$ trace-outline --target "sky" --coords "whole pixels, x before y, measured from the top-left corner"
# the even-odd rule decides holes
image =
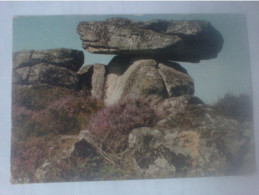
[[[99,15],[47,16],[21,16],[13,18],[13,52],[24,50],[29,50],[61,48],[67,48],[80,50],[84,51],[85,57],[85,61],[84,66],[95,63],[99,63],[108,64],[113,57],[112,55],[108,55],[92,54],[83,50],[81,41],[76,31],[77,25],[82,21],[98,21],[113,17],[122,17],[140,21],[145,21],[153,19],[176,20],[192,20],[196,19],[209,21],[222,35],[224,39],[223,49],[219,53],[217,58],[206,60],[202,60],[198,63],[189,63],[179,62],[179,64],[186,68],[190,76],[194,79],[195,91],[194,95],[202,99],[205,103],[212,104],[227,93],[231,93],[237,95],[244,93],[251,94],[251,84],[250,73],[249,52],[246,21],[246,16],[239,14],[205,14],[175,15],[164,15]]]

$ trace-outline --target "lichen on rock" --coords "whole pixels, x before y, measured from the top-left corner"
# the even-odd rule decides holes
[[[251,116],[248,109],[242,114],[233,114],[233,110],[226,111],[225,104],[231,102],[232,96],[216,106],[207,105],[198,97],[194,96],[194,80],[182,66],[174,61],[197,62],[201,60],[215,58],[222,48],[223,44],[223,37],[209,22],[196,20],[188,21],[176,21],[152,20],[144,22],[138,22],[123,18],[111,18],[104,21],[81,22],[77,27],[77,31],[82,41],[83,48],[87,51],[98,54],[117,54],[107,65],[98,63],[82,66],[84,62],[83,52],[70,49],[28,50],[13,53],[13,116],[12,158],[12,183],[72,181],[91,180],[160,178],[214,176],[249,174],[255,170],[255,164],[254,145]],[[244,105],[251,105],[242,97],[240,102]],[[233,103],[226,108],[232,108],[237,105]],[[242,117],[248,113],[249,117]],[[40,144],[45,140],[47,144]]]

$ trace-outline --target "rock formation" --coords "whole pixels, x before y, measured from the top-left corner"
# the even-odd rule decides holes
[[[81,22],[78,26],[77,31],[81,38],[84,50],[94,53],[107,54],[116,54],[106,68],[101,80],[105,80],[103,91],[98,97],[103,97],[107,106],[113,104],[120,100],[130,98],[148,98],[156,103],[159,99],[163,99],[185,95],[194,95],[194,82],[185,69],[178,64],[169,60],[197,62],[201,60],[216,57],[218,52],[222,49],[223,39],[221,35],[209,22],[201,21],[171,21],[155,20],[144,22],[138,22],[120,18],[112,18],[105,21],[95,22]],[[88,82],[89,76],[80,75],[87,80],[80,83],[88,83],[92,90],[92,93],[101,90],[90,83],[95,82],[95,78],[90,79]],[[88,69],[87,74],[91,74],[92,67]]]
[[[104,88],[106,72],[106,66],[103,64],[95,64],[91,65],[88,65],[79,70],[78,72],[80,79],[80,86],[87,86],[87,88],[91,89],[91,94],[93,98],[102,99],[103,99],[104,95]]]
[[[192,176],[201,176],[229,174],[237,173],[244,168],[244,164],[250,164],[251,162],[245,160],[246,153],[242,153],[244,149],[252,149],[249,139],[249,135],[251,126],[247,123],[240,128],[240,125],[237,121],[228,119],[218,115],[216,113],[202,105],[190,105],[186,107],[184,112],[174,115],[170,115],[165,119],[161,120],[155,127],[151,128],[144,127],[135,129],[129,134],[129,146],[132,150],[132,157],[136,163],[135,166],[143,171],[147,176],[151,177],[155,174],[162,174],[159,172],[171,171],[173,175],[176,174]],[[166,166],[160,167],[156,163],[161,160]],[[240,135],[242,140],[237,140]]]
[[[195,20],[193,21],[175,21],[153,20],[145,22],[137,22],[122,18],[112,18],[105,21],[95,22],[81,22],[78,26],[77,31],[81,38],[83,48],[92,53],[107,54],[114,54],[118,55],[125,54],[146,56],[154,58],[159,58],[179,61],[198,62],[202,59],[208,59],[216,57],[218,52],[221,50],[223,43],[223,39],[219,32],[208,22]]]
[[[211,176],[233,175],[246,174],[250,173],[255,170],[254,157],[254,143],[252,137],[251,126],[248,122],[241,124],[235,120],[226,118],[218,114],[204,105],[199,104],[195,105],[191,104],[187,104],[181,112],[171,114],[157,123],[154,127],[140,127],[132,130],[128,136],[127,145],[127,149],[121,153],[115,154],[111,154],[103,151],[100,147],[100,143],[86,130],[82,130],[79,135],[67,137],[63,136],[57,139],[63,140],[60,144],[66,142],[71,143],[65,148],[56,146],[59,150],[55,151],[53,147],[54,157],[47,160],[42,166],[37,169],[37,177],[42,181],[48,181],[52,171],[59,166],[63,160],[73,158],[75,154],[80,155],[86,163],[90,160],[97,159],[103,163],[115,168],[124,170],[127,173],[132,173],[129,175],[125,174],[123,178],[128,179],[132,179],[176,177],[188,177]],[[94,166],[93,170],[101,168]],[[50,142],[57,143],[56,139]]]
[[[81,38],[83,47],[87,51],[98,54],[117,54],[107,65],[97,63],[85,66],[80,69],[84,60],[83,53],[79,51],[64,49],[15,52],[13,56],[13,83],[23,85],[43,84],[80,90],[88,89],[91,93],[91,97],[105,102],[106,108],[110,108],[114,105],[122,102],[143,99],[148,100],[157,115],[159,120],[152,126],[134,126],[127,135],[123,134],[124,148],[119,152],[111,152],[106,150],[99,138],[88,130],[82,129],[78,135],[56,135],[49,140],[50,148],[48,153],[53,155],[46,159],[43,164],[39,165],[34,175],[36,181],[60,181],[53,176],[53,172],[62,175],[68,173],[70,178],[72,172],[65,170],[70,161],[75,168],[75,181],[82,178],[88,180],[109,179],[118,173],[122,179],[207,176],[249,173],[254,170],[253,138],[251,121],[240,121],[222,116],[194,95],[194,81],[185,69],[177,63],[172,61],[198,62],[204,59],[215,58],[222,48],[223,42],[222,35],[207,21],[171,21],[155,20],[144,22],[138,22],[120,18],[113,18],[105,21],[91,22],[81,22],[78,26],[77,31]],[[74,164],[75,157],[79,159],[79,166]],[[113,118],[109,121],[110,127],[117,124],[112,124]],[[78,173],[85,175],[79,179]],[[83,174],[80,168],[85,168]],[[99,170],[97,175],[92,173]],[[122,105],[117,109],[123,109]],[[108,174],[107,178],[102,175]]]
[[[171,21],[155,20],[144,22],[138,22],[120,18],[112,18],[105,21],[91,22],[81,22],[78,26],[77,31],[81,38],[83,48],[87,51],[98,54],[117,54],[107,66],[105,75],[104,100],[107,106],[122,100],[144,98],[156,102],[153,106],[163,118],[153,127],[142,127],[132,130],[128,137],[128,149],[127,158],[132,160],[131,168],[140,171],[147,177],[160,177],[157,175],[192,176],[218,175],[235,172],[243,169],[244,164],[250,164],[245,159],[243,150],[252,151],[252,141],[247,136],[250,132],[251,126],[247,123],[240,125],[237,121],[224,118],[208,107],[198,98],[193,96],[194,92],[194,82],[185,69],[177,63],[171,61],[199,62],[200,60],[214,58],[223,47],[223,39],[221,35],[208,21]]]
[[[13,56],[13,83],[16,84],[30,85],[41,84],[46,84],[50,85],[77,89],[79,82],[79,77],[76,72],[83,64],[84,60],[84,56],[82,51],[73,50],[69,49],[54,49],[50,50],[41,50],[33,51],[35,50],[16,52]]]
[[[105,88],[105,103],[108,105],[115,103],[119,100],[128,98],[133,99],[137,99],[141,97],[155,99],[172,97],[184,95],[186,94],[193,95],[194,91],[194,84],[192,79],[183,68],[179,68],[182,71],[176,70],[181,66],[175,63],[171,63],[167,62],[163,63],[151,58],[150,59],[136,58],[126,58],[123,56],[117,56],[108,64],[107,71],[106,83]],[[167,66],[170,64],[171,66]],[[172,67],[176,67],[175,69]]]
[[[64,67],[73,71],[76,71],[80,69],[84,62],[84,56],[82,51],[67,49],[62,48],[62,49],[39,50],[30,50],[18,52],[13,53],[13,68],[15,69],[23,67],[27,67],[42,63],[46,63],[62,67]]]

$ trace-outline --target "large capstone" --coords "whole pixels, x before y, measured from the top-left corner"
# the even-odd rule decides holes
[[[144,22],[139,22],[133,21],[123,18],[112,18],[105,21],[87,22],[82,22],[77,26],[77,31],[82,41],[83,48],[89,52],[102,54],[131,55],[173,60],[177,61],[198,62],[203,59],[215,58],[222,48],[223,43],[223,39],[221,35],[209,22],[197,20],[185,21],[173,21],[155,20]]]

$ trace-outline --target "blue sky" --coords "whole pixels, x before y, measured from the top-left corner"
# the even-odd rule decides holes
[[[249,54],[247,35],[246,19],[244,15],[230,14],[193,14],[191,15],[112,15],[60,16],[26,16],[14,17],[13,22],[13,51],[33,49],[69,48],[74,49],[83,50],[79,36],[76,31],[78,23],[82,21],[93,21],[104,20],[111,17],[124,17],[135,20],[144,21],[152,19],[179,20],[189,20],[196,19],[209,21],[222,35],[224,39],[224,44],[222,49],[217,58],[208,60],[203,60],[199,63],[188,63],[178,62],[185,67],[194,80],[195,84],[195,95],[199,97],[207,103],[213,103],[220,97],[227,93],[232,93],[237,95],[241,93],[251,93]],[[92,54],[88,52],[84,51],[85,57],[85,65],[96,63],[101,63],[108,64],[113,56],[107,55]]]

